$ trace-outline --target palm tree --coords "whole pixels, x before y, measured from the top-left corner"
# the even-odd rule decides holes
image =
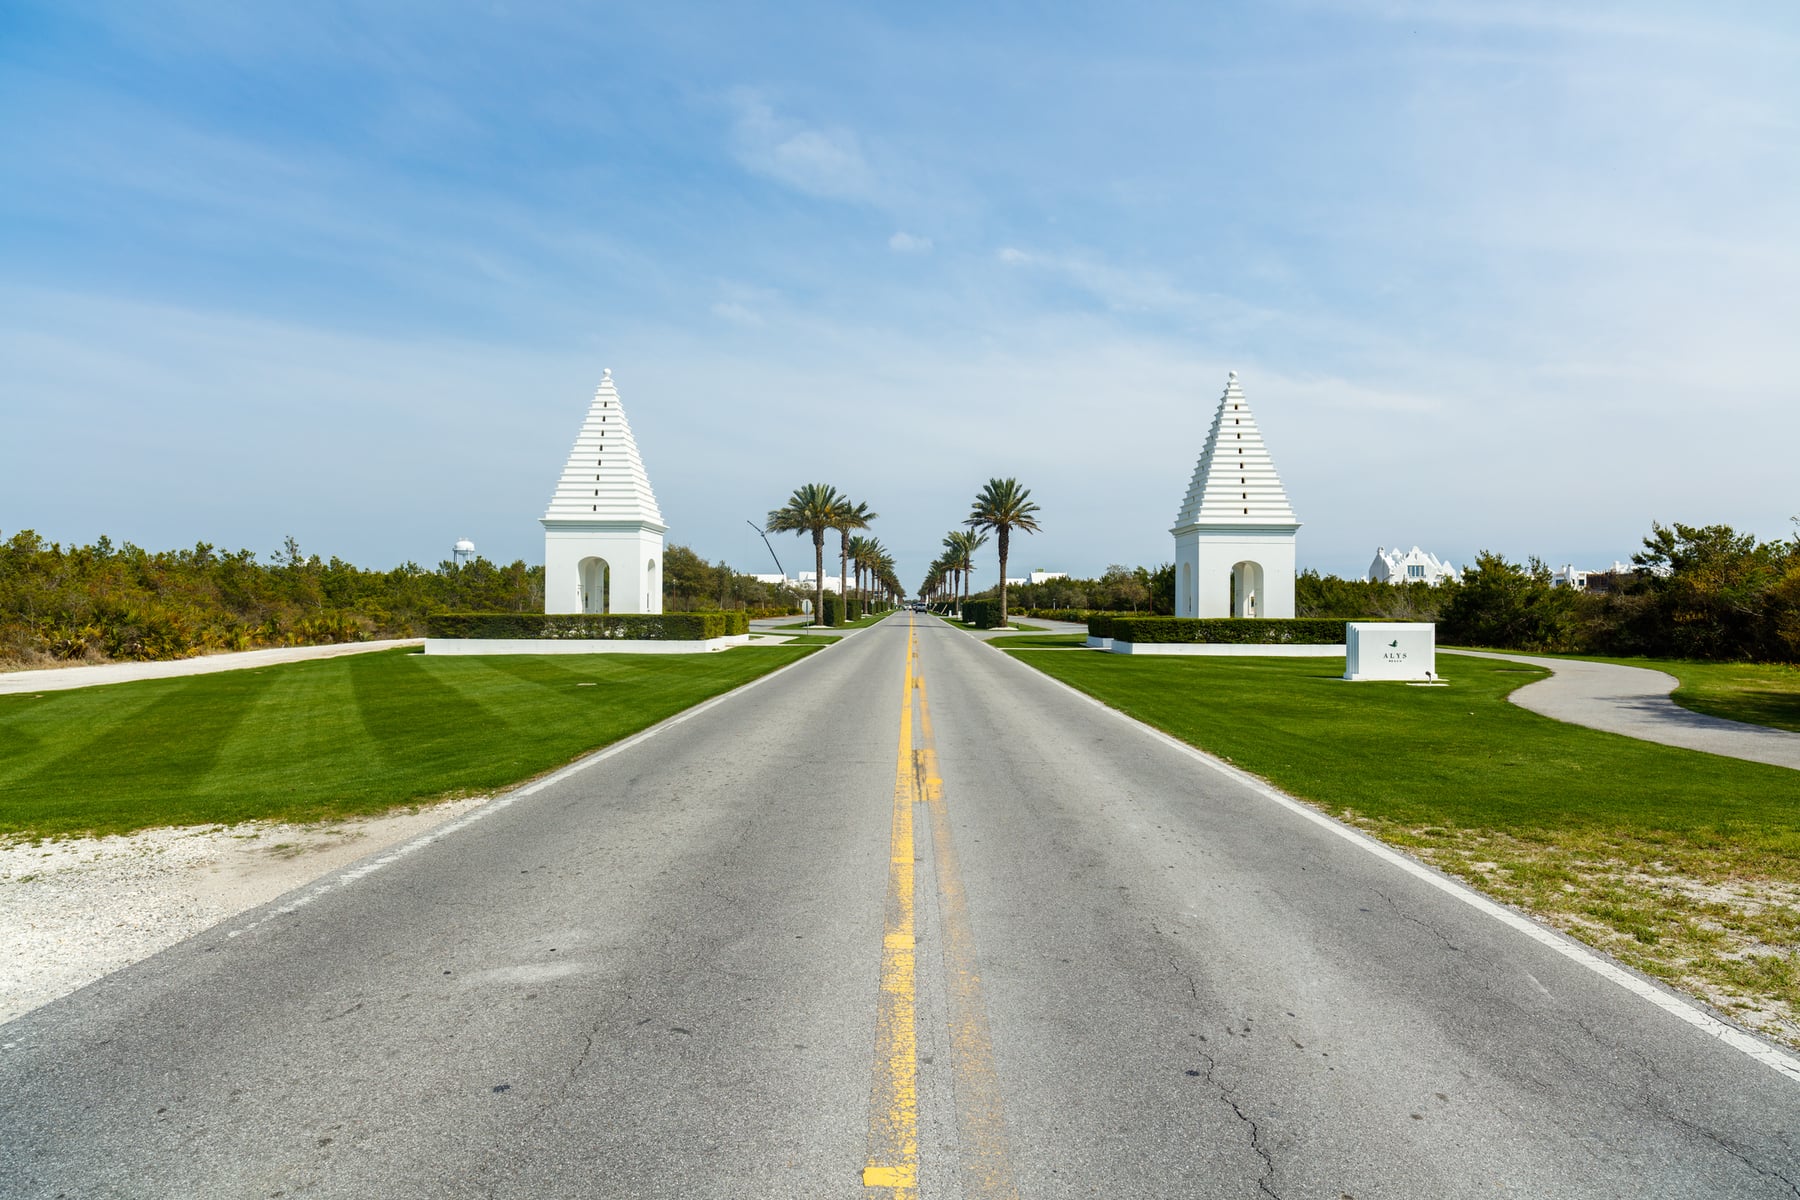
[[[772,532],[807,533],[811,535],[815,550],[815,598],[814,621],[818,624],[824,620],[823,548],[825,530],[835,526],[841,511],[846,505],[846,498],[828,484],[812,483],[798,488],[783,507],[768,513],[766,528]]]
[[[934,602],[943,584],[949,569],[944,558],[940,557],[930,564],[920,588],[920,595],[928,604]]]
[[[851,530],[864,529],[880,515],[872,511],[865,502],[851,503],[845,496],[838,510],[836,517],[830,524],[840,532],[841,542],[840,577],[840,594],[847,598],[846,576],[848,570]]]
[[[992,478],[977,495],[966,523],[972,530],[992,530],[996,535],[1000,574],[999,595],[999,625],[1004,628],[1007,623],[1007,603],[1006,572],[1011,532],[1015,529],[1028,533],[1040,531],[1036,517],[1040,508],[1029,499],[1029,490],[1020,486],[1015,478],[1000,479]]]
[[[944,552],[938,561],[943,564],[948,578],[949,590],[954,601],[960,591],[959,580],[962,576],[963,564],[958,541],[959,531],[953,530],[945,535],[941,542]]]
[[[869,537],[866,556],[867,587],[872,599],[879,585],[885,588],[885,581],[882,577],[884,572],[892,573],[894,560],[879,539]]]
[[[974,554],[989,541],[988,537],[971,529],[954,532],[951,536],[955,543],[954,550],[962,576],[962,599],[965,604],[969,596]]]
[[[865,593],[864,584],[865,575],[870,574],[882,551],[881,544],[876,538],[859,536],[849,539],[849,558],[855,574],[856,586],[859,598],[866,605],[869,598]]]

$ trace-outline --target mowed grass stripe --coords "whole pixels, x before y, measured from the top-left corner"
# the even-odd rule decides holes
[[[79,692],[50,693],[40,700],[23,699],[18,706],[39,705],[38,715],[48,712],[50,720],[40,725],[36,753],[27,757],[22,774],[5,782],[2,797],[15,789],[28,800],[82,791],[92,794],[96,805],[107,806],[117,797],[137,792],[145,779],[178,778],[204,780],[250,706],[271,684],[261,673],[244,673],[244,677],[219,676],[222,686],[205,687],[203,677],[162,681],[138,695],[104,696],[95,704],[82,704]]]
[[[249,707],[206,776],[192,779],[191,796],[195,815],[184,815],[178,823],[218,822],[231,823],[257,816],[271,796],[303,797],[311,793],[353,789],[364,764],[380,758],[380,748],[363,727],[354,697],[352,660],[343,660],[343,667],[333,662],[303,663],[257,670],[269,683]]]
[[[523,656],[500,659],[429,657],[402,650],[262,669],[0,699],[0,743],[9,748],[0,777],[0,837],[120,833],[161,825],[228,823],[257,818],[308,821],[363,814],[441,797],[497,790],[548,771],[815,651],[785,645],[702,655]]]

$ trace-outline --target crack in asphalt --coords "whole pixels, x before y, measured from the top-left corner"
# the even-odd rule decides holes
[[[1790,1195],[1800,1199],[1800,1182],[1776,1169],[1762,1166],[1755,1162],[1744,1152],[1713,1131],[1669,1111],[1660,1105],[1653,1104],[1651,1110],[1658,1116],[1708,1141],[1758,1175],[1764,1178],[1777,1180],[1786,1187]]]
[[[519,1137],[529,1131],[551,1111],[566,1099],[579,1073],[592,1055],[602,1022],[597,1022],[581,1034],[582,1044],[556,1092],[535,1107],[508,1144],[516,1145]],[[499,1186],[499,1180],[490,1186],[488,1194],[492,1196],[498,1194],[491,1189]]]
[[[1244,1111],[1232,1095],[1232,1091],[1214,1076],[1218,1063],[1214,1056],[1203,1050],[1196,1050],[1206,1062],[1206,1070],[1202,1077],[1204,1081],[1216,1089],[1220,1100],[1224,1102],[1242,1123],[1248,1126],[1251,1149],[1263,1163],[1263,1173],[1257,1180],[1258,1191],[1274,1200],[1281,1200],[1273,1185],[1275,1167],[1271,1154],[1262,1143],[1260,1126],[1256,1120]]]
[[[1260,1125],[1236,1101],[1230,1088],[1216,1078],[1217,1058],[1206,1050],[1195,1048],[1195,1052],[1205,1061],[1206,1069],[1201,1076],[1204,1082],[1216,1090],[1219,1098],[1249,1130],[1250,1148],[1263,1163],[1263,1171],[1257,1182],[1259,1192],[1275,1200],[1280,1200],[1279,1194],[1274,1190],[1273,1183],[1276,1168],[1269,1150],[1263,1145]],[[1185,983],[1194,1002],[1199,1003],[1197,983],[1176,957],[1170,956],[1167,961],[1170,969],[1181,982]],[[1225,1032],[1228,1037],[1236,1035],[1227,1027]],[[1152,927],[1159,935],[1161,931],[1152,921]]]
[[[1668,1083],[1667,1078],[1658,1069],[1656,1060],[1639,1046],[1629,1042],[1620,1043],[1604,1037],[1583,1018],[1577,1016],[1574,1023],[1595,1045],[1629,1055],[1637,1061],[1646,1079],[1641,1094],[1641,1103],[1647,1111],[1712,1144],[1763,1178],[1778,1180],[1796,1200],[1800,1200],[1800,1182],[1779,1170],[1761,1166],[1720,1134],[1672,1111],[1650,1083]]]
[[[1425,930],[1439,940],[1445,948],[1455,953],[1468,955],[1466,949],[1452,941],[1449,936],[1432,924],[1402,909],[1394,899],[1379,888],[1373,888],[1374,892],[1387,904],[1396,916]]]
[[[1375,892],[1390,908],[1394,914],[1403,920],[1420,927],[1432,935],[1450,952],[1461,955],[1468,961],[1490,968],[1498,967],[1492,958],[1475,952],[1451,940],[1449,936],[1431,923],[1406,911],[1391,897],[1379,888],[1374,888]]]

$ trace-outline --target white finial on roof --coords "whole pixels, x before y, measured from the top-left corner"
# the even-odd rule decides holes
[[[1228,379],[1233,380],[1237,379],[1237,374],[1234,369],[1228,372]]]
[[[611,374],[610,368],[605,368],[603,371],[603,380],[610,380]]]

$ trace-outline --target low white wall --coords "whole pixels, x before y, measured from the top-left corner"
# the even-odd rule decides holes
[[[748,642],[748,635],[733,636],[699,640],[596,639],[485,639],[427,638],[424,644],[425,654],[462,655],[593,654],[619,653],[640,654],[689,654],[719,651]]]
[[[1086,641],[1087,648],[1110,649],[1113,644],[1113,639],[1109,637],[1097,637],[1089,634]]]
[[[1257,644],[1235,643],[1138,643],[1113,640],[1110,647],[1111,653],[1137,655],[1205,656],[1286,657],[1342,657],[1347,653],[1345,644]]]

